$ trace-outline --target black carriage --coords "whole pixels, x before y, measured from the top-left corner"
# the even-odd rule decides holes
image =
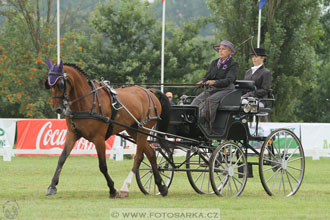
[[[260,179],[264,188],[268,195],[278,195],[291,196],[297,192],[303,180],[305,167],[305,161],[304,152],[299,138],[290,130],[284,128],[273,130],[267,137],[258,135],[258,122],[260,117],[264,117],[271,112],[274,98],[259,100],[250,97],[245,105],[241,103],[242,92],[253,91],[255,87],[253,81],[236,81],[235,89],[222,98],[214,126],[210,128],[201,123],[198,107],[187,104],[172,106],[170,125],[166,134],[167,140],[151,138],[150,142],[156,151],[158,167],[164,182],[169,187],[172,181],[174,172],[179,171],[186,172],[190,184],[197,193],[204,194],[214,193],[221,196],[239,196],[243,191],[248,178],[253,176],[252,165],[258,165]],[[148,161],[144,158],[136,174],[136,180],[141,191],[146,194],[159,194],[154,184],[152,171]],[[185,153],[185,160],[176,161],[175,153],[179,151]],[[250,132],[252,123],[255,127],[254,132]],[[266,104],[262,108],[260,102]],[[255,147],[256,142],[259,147]],[[253,158],[249,162],[248,158]]]

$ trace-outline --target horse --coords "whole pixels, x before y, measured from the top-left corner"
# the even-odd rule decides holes
[[[60,174],[64,164],[77,140],[82,137],[95,144],[99,163],[99,169],[104,176],[108,185],[110,198],[123,198],[128,197],[130,184],[143,158],[143,153],[146,155],[151,164],[156,184],[162,196],[166,196],[169,190],[164,183],[157,168],[155,152],[148,143],[147,138],[151,131],[165,132],[169,123],[170,103],[167,97],[161,91],[154,89],[147,89],[136,86],[125,87],[116,89],[111,88],[108,81],[93,81],[81,68],[74,64],[60,62],[60,64],[53,64],[47,57],[47,62],[49,73],[45,83],[45,88],[51,90],[52,98],[52,110],[59,114],[64,113],[68,130],[63,151],[59,157],[57,167],[46,194],[48,196],[54,195],[58,192],[56,187],[59,181]],[[108,173],[105,148],[105,140],[110,136],[125,130],[137,144],[137,148],[134,160],[133,167],[124,182],[119,192],[114,188],[114,182]],[[157,130],[151,129],[155,126]]]

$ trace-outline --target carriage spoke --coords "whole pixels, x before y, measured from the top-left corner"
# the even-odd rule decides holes
[[[281,169],[281,175],[279,185],[278,194],[280,194],[280,191],[283,178],[283,169]]]
[[[290,166],[288,165],[287,167],[294,169],[298,171],[302,171],[303,170],[292,166]]]
[[[297,150],[298,148],[299,150],[299,146],[297,146],[294,151],[295,152],[290,153],[292,154],[286,159],[288,160],[294,155]]]
[[[298,183],[300,182],[287,170],[286,169],[287,174],[288,174]]]
[[[237,164],[241,159],[243,155],[242,153],[239,158],[238,158],[236,162],[233,166],[234,167],[236,167]],[[244,164],[243,163],[243,165],[244,165]],[[237,166],[237,168],[238,168],[238,167]]]
[[[153,172],[151,170],[147,170],[149,171],[145,173],[140,177],[142,179],[148,174]]]
[[[276,173],[273,183],[271,189],[271,193],[273,190],[274,186],[277,179],[278,173],[280,172],[277,172],[281,169],[278,169],[274,174]]]
[[[266,183],[275,175],[277,174],[280,169],[276,170],[266,181]]]
[[[149,168],[151,168],[151,165],[150,165],[143,160],[142,163],[148,167]]]
[[[293,190],[293,188],[289,177],[288,174],[287,170],[285,170],[288,181],[291,189],[291,193]]]
[[[278,148],[275,147],[275,148],[279,155],[280,155],[280,133],[277,133],[278,141]]]
[[[150,186],[152,178],[152,175],[150,175],[150,176],[146,181],[143,186],[144,188],[147,184],[148,183],[149,183],[148,188],[149,192],[150,190]]]
[[[231,181],[231,179],[229,175],[228,185],[226,193],[226,197],[228,194],[230,188],[231,196],[232,194]]]
[[[235,179],[234,175],[232,179],[237,193],[239,191],[239,187],[238,189],[237,185],[235,181]]]
[[[276,157],[273,153],[268,147],[269,146],[268,143],[266,147],[270,155],[274,158],[276,158]]]
[[[262,170],[265,172],[269,170],[271,170],[279,165],[274,165],[276,166],[273,166],[269,168]]]
[[[245,164],[243,162],[242,164],[234,168],[239,168],[245,166]]]
[[[234,176],[233,175],[233,179],[240,183],[240,185],[244,184],[238,179]]]
[[[196,184],[199,179],[202,175],[202,171],[198,176],[194,182]]]
[[[168,179],[172,178],[171,177],[167,175],[163,172],[160,172],[160,174]]]
[[[222,189],[220,191],[221,194],[222,192],[222,191],[225,187],[225,185],[228,179],[228,175],[227,177],[226,175],[224,179],[220,181],[220,183],[218,187],[218,189]],[[224,180],[226,181],[223,181]]]
[[[303,157],[298,157],[298,158],[292,160],[288,160],[287,159],[288,163],[294,162],[294,161],[303,159]]]
[[[262,160],[267,161],[273,163],[275,163],[281,165],[281,163],[277,161],[266,159],[265,158]]]
[[[221,185],[224,185],[227,180],[228,174],[227,177],[226,175],[222,181],[221,179],[218,175],[218,179],[220,180],[220,183],[217,188],[219,189]],[[223,181],[224,180],[226,181]],[[222,191],[222,190],[221,189],[221,191]]]
[[[245,176],[245,173],[237,172],[239,171],[234,171],[235,174],[239,174],[240,175]]]
[[[207,173],[203,172],[202,178],[200,186],[200,189],[202,189],[205,177],[205,174]]]
[[[222,162],[221,162],[217,159],[216,158],[216,162],[220,163],[219,164],[223,169],[224,171],[225,169],[225,168],[222,164]],[[219,169],[221,168],[216,168]]]

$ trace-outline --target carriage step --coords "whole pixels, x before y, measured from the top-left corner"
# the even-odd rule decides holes
[[[254,177],[253,174],[253,169],[252,165],[254,164],[250,163],[247,163],[248,167],[247,165],[248,169],[248,178],[252,178]],[[239,173],[243,173],[243,167],[239,167],[238,169]],[[238,175],[240,179],[241,178],[244,176],[240,174]]]

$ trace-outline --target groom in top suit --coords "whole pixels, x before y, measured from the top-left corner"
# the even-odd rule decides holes
[[[268,98],[268,94],[271,88],[272,75],[270,71],[266,68],[265,68],[264,64],[266,61],[266,57],[267,57],[265,49],[259,48],[254,48],[253,52],[251,53],[254,66],[249,69],[245,74],[244,80],[251,80],[255,81],[256,91],[252,91],[247,93],[242,96],[245,97],[255,97],[260,99],[261,98]]]

